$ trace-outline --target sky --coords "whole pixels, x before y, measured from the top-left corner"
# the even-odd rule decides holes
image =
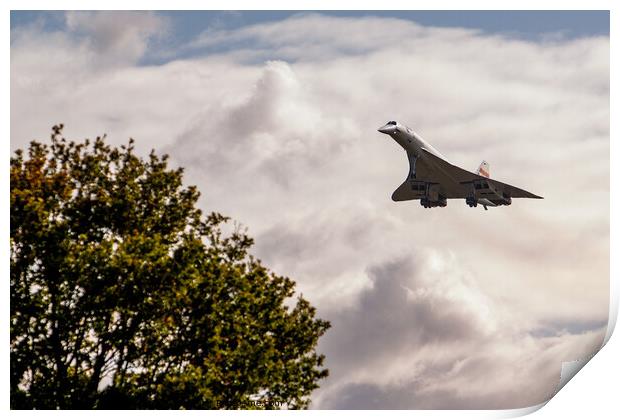
[[[114,145],[133,137],[138,151],[168,153],[174,165],[186,167],[186,183],[197,185],[202,194],[199,204],[205,211],[218,210],[243,224],[256,241],[253,251],[268,267],[297,281],[297,288],[333,326],[318,344],[331,374],[314,394],[312,408],[519,408],[542,403],[556,391],[562,363],[590,355],[601,346],[607,323],[609,294],[609,16],[607,12],[219,12],[215,13],[101,12],[11,12],[11,148],[25,147],[31,139],[48,139],[51,126],[63,121],[67,137],[78,139],[105,134]],[[411,127],[456,164],[473,171],[483,159],[490,162],[491,177],[546,197],[542,200],[513,200],[512,206],[485,211],[452,199],[446,208],[423,209],[417,201],[394,203],[389,198],[408,173],[407,157],[397,144],[375,130],[389,120],[398,120]]]

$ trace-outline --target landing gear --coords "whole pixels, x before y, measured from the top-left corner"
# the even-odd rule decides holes
[[[470,196],[466,198],[466,203],[470,208],[477,207],[478,203],[478,200],[474,197]],[[488,210],[486,205],[485,204],[481,204],[485,210]]]
[[[438,201],[431,201],[428,197],[424,197],[420,199],[420,203],[424,208],[441,207],[446,207],[447,205],[447,201],[445,197],[439,196],[437,200]]]
[[[410,172],[409,176],[411,180],[416,179],[416,166],[417,158],[418,158],[415,154],[411,153],[407,153],[409,159],[410,167]]]

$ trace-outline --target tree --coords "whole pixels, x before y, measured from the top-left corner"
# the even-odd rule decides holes
[[[240,227],[229,228],[229,219],[215,212],[204,216],[196,206],[199,194],[195,187],[182,186],[182,169],[168,170],[167,155],[159,157],[152,151],[146,161],[134,153],[133,140],[117,149],[106,144],[105,137],[79,143],[64,139],[61,125],[53,127],[50,146],[32,141],[26,158],[20,149],[15,152],[10,161],[11,367],[11,408],[276,408],[282,404],[290,408],[307,408],[310,394],[329,372],[322,368],[324,357],[315,351],[319,337],[329,328],[329,322],[315,317],[315,309],[302,296],[293,299],[295,282],[286,277],[275,275],[248,253],[253,242]]]

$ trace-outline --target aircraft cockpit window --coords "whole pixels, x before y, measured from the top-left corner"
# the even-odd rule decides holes
[[[390,121],[386,124],[389,125],[396,125],[396,122],[394,121]]]

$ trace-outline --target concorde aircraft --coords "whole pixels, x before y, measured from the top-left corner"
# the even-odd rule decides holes
[[[377,130],[382,133],[387,134],[406,150],[410,166],[409,173],[406,180],[392,193],[392,200],[396,201],[415,200],[419,199],[422,206],[426,208],[439,207],[445,207],[448,199],[464,199],[469,207],[476,207],[479,203],[486,210],[490,207],[494,207],[511,204],[513,198],[526,198],[543,199],[541,197],[516,187],[491,179],[489,171],[489,164],[483,160],[475,174],[452,164],[445,157],[410,128],[395,121],[391,121]]]

